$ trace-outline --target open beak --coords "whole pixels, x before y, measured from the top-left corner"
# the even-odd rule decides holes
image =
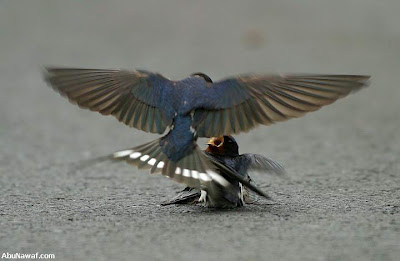
[[[215,147],[221,147],[223,145],[224,141],[224,140],[223,136],[219,137],[213,137],[207,142],[207,146],[208,145]]]

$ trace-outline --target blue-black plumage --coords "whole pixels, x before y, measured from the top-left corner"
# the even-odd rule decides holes
[[[239,154],[239,147],[235,139],[231,136],[225,136],[221,137],[213,137],[207,142],[208,146],[205,151],[205,155],[209,158],[220,162],[226,166],[234,170],[245,180],[253,184],[253,182],[249,175],[249,171],[256,171],[266,173],[277,174],[281,176],[285,175],[285,171],[281,164],[262,155],[249,153]],[[237,180],[230,177],[229,173],[225,173],[225,170],[220,170],[219,173],[232,185],[228,187],[218,186],[220,185],[212,181],[207,187],[214,188],[207,191],[199,189],[187,187],[175,197],[162,203],[162,205],[181,204],[201,204],[208,207],[223,208],[230,208],[241,207],[248,203],[254,203],[257,199],[256,195],[252,194],[242,183]]]
[[[114,153],[113,158],[122,159],[139,166],[151,168],[151,172],[158,171],[176,181],[184,183],[192,187],[203,188],[213,180],[224,186],[230,186],[230,182],[216,171],[218,163],[211,159],[205,157],[196,144],[197,138],[227,135],[247,131],[261,124],[266,125],[296,117],[300,117],[307,112],[313,111],[365,86],[369,76],[353,75],[245,75],[226,79],[215,83],[207,76],[201,73],[197,73],[179,81],[172,81],[159,74],[146,71],[82,69],[64,68],[47,68],[45,79],[56,91],[81,107],[100,112],[104,115],[112,115],[127,125],[144,131],[162,134],[169,127],[169,132],[161,138],[134,148]],[[234,179],[240,179],[236,172],[226,171]]]

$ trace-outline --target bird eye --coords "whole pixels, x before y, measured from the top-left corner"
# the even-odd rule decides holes
[[[221,144],[221,141],[217,140],[213,142],[215,143],[214,144],[217,146]]]

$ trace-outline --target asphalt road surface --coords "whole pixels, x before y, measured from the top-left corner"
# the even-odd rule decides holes
[[[70,1],[0,1],[0,253],[54,253],[57,260],[275,260],[398,260],[400,253],[400,86],[400,28],[400,1],[345,0],[331,1],[261,1],[103,1],[90,2]],[[159,72],[173,79],[180,79],[193,72],[202,71],[215,80],[234,74],[252,72],[288,72],[372,74],[371,86],[332,105],[304,117],[268,127],[262,127],[237,137],[242,152],[261,153],[281,162],[289,173],[289,179],[279,179],[260,174],[254,177],[260,186],[274,197],[274,202],[263,201],[236,210],[218,211],[195,206],[174,206],[162,207],[158,204],[183,187],[157,175],[150,175],[124,163],[109,164],[104,163],[76,171],[76,162],[138,145],[158,137],[124,126],[113,118],[80,109],[70,104],[46,86],[41,77],[42,65],[106,68],[141,68]],[[205,139],[198,141],[203,146]]]

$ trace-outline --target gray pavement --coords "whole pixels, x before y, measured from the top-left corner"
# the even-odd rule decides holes
[[[400,71],[400,1],[345,0],[327,1],[255,1],[79,1],[0,1],[0,253],[54,253],[57,260],[250,260],[400,260],[400,241],[400,101],[399,75]],[[102,164],[72,172],[75,162],[141,144],[157,137],[119,124],[115,119],[80,109],[70,104],[46,86],[41,77],[42,64],[102,68],[142,68],[160,72],[173,79],[180,79],[193,72],[202,71],[217,80],[232,74],[251,72],[296,72],[372,74],[371,87],[305,117],[268,127],[262,127],[237,137],[242,152],[262,153],[283,163],[291,179],[283,180],[260,174],[253,177],[274,197],[275,202],[261,201],[257,204],[230,211],[218,211],[192,206],[159,207],[159,203],[183,187],[162,177],[150,175],[126,164]]]

